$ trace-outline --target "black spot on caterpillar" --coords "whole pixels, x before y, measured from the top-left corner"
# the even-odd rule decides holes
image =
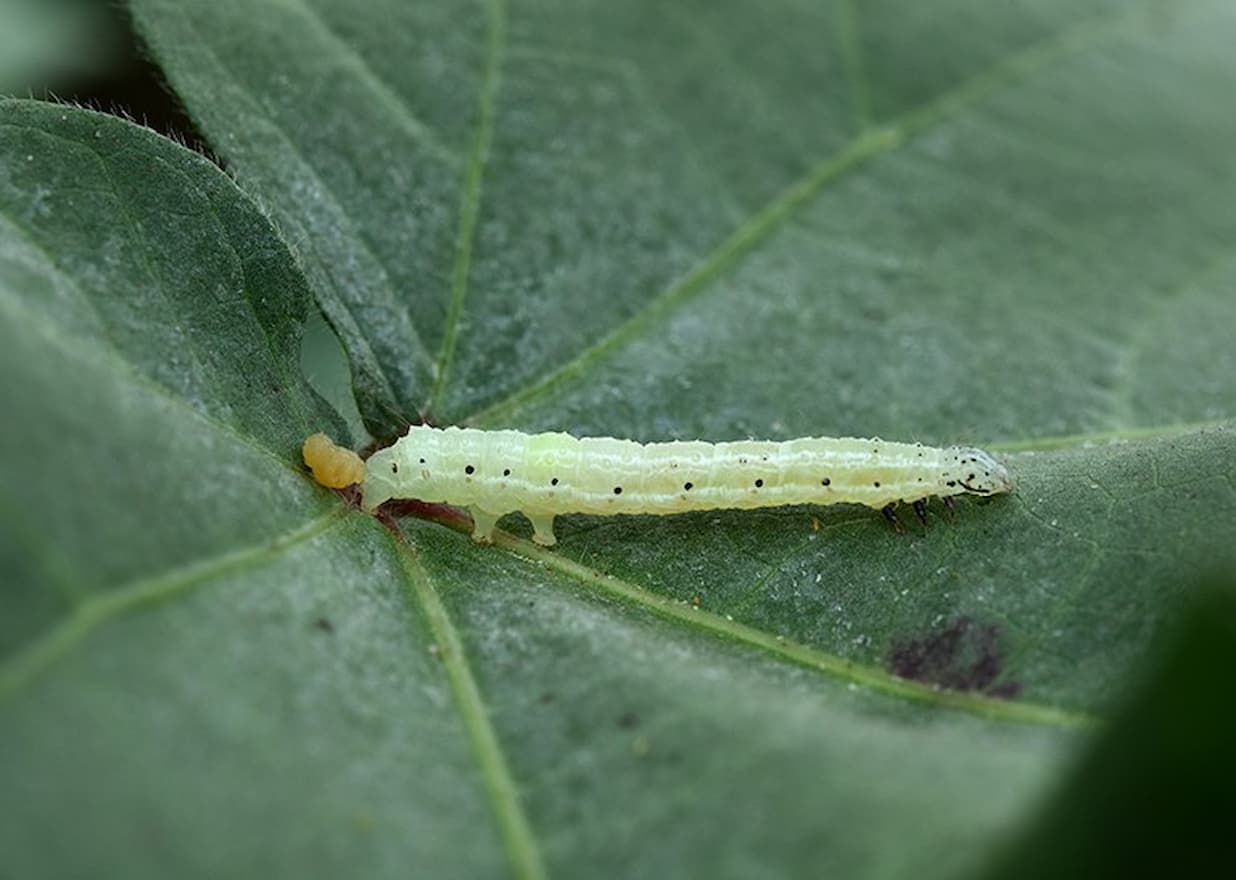
[[[488,541],[500,516],[521,510],[531,521],[537,543],[553,545],[553,517],[562,513],[623,514],[665,514],[720,508],[752,508],[798,504],[857,503],[880,510],[898,502],[966,493],[990,495],[1012,491],[1014,484],[1006,469],[987,453],[970,447],[936,448],[855,438],[805,438],[783,442],[762,441],[641,443],[613,438],[578,438],[562,433],[525,434],[521,432],[414,426],[398,442],[377,452],[358,470],[354,453],[334,446],[323,434],[307,439],[304,453],[317,478],[320,469],[338,482],[338,471],[361,483],[364,508],[371,511],[390,499],[409,499],[467,507],[473,517],[475,540]]]

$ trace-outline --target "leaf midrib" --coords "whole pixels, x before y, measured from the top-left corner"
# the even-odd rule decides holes
[[[513,872],[523,880],[539,880],[546,876],[535,834],[521,804],[517,788],[469,663],[463,642],[431,578],[417,559],[402,535],[395,535],[391,539],[403,570],[408,597],[425,615],[447,677],[462,724],[468,735]]]

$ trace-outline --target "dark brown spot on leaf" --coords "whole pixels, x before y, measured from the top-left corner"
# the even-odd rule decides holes
[[[977,691],[993,697],[1008,698],[1020,694],[1022,687],[1019,682],[1011,681],[996,682],[1003,670],[1004,658],[1000,643],[1002,630],[996,624],[980,625],[967,616],[962,616],[938,630],[917,638],[893,643],[887,658],[888,670],[899,677],[958,691]]]

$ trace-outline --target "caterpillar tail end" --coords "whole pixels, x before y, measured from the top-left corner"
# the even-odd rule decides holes
[[[353,451],[337,445],[324,433],[317,433],[306,438],[302,447],[302,455],[304,462],[310,469],[316,482],[328,488],[341,489],[365,481],[366,466],[363,460]]]

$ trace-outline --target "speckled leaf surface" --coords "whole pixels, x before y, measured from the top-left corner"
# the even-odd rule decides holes
[[[9,876],[285,875],[310,869],[325,875],[402,872],[413,854],[475,873],[503,863],[480,777],[440,664],[425,652],[425,611],[409,603],[399,555],[382,529],[366,517],[351,517],[304,479],[294,455],[309,427],[342,424],[298,376],[300,324],[313,306],[289,253],[268,222],[215,166],[152,133],[100,114],[31,103],[0,102],[0,367],[5,375],[0,548],[4,575],[0,601],[0,873]],[[459,851],[450,834],[470,827],[468,852]],[[372,845],[398,836],[399,848]]]
[[[143,131],[87,114],[9,104],[0,151],[6,370],[18,378],[3,462],[8,490],[3,560],[18,576],[3,600],[3,776],[16,780],[5,846],[27,871],[104,865],[127,874],[371,874],[974,877],[1027,828],[1120,695],[1136,688],[1140,657],[1174,618],[1191,582],[1236,540],[1231,328],[1236,322],[1236,168],[1230,100],[1236,15],[1224,2],[992,4],[954,0],[917,13],[895,2],[743,4],[132,2],[135,19],[170,82],[239,183]],[[379,438],[426,413],[438,422],[601,433],[647,440],[844,433],[993,446],[1018,476],[1019,492],[897,536],[868,511],[848,507],[562,521],[556,550],[535,549],[514,517],[494,548],[473,546],[450,515],[401,521],[398,537],[304,480],[294,448],[309,429],[343,430],[300,378],[295,347],[312,296],[346,347],[365,427]],[[84,842],[71,852],[50,843],[67,826]]]

